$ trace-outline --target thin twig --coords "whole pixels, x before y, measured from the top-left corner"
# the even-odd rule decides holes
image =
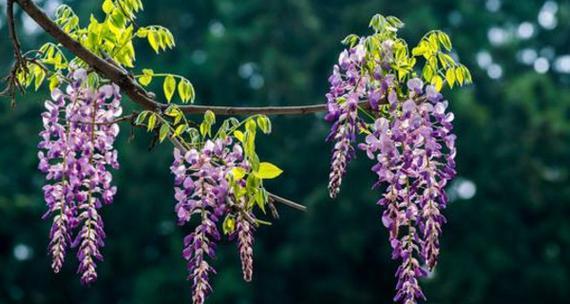
[[[288,206],[295,209],[302,211],[306,211],[307,209],[307,207],[299,204],[287,199],[271,193],[269,193],[269,198],[276,202],[278,202]]]

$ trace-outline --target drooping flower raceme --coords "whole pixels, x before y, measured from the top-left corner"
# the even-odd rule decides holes
[[[183,256],[188,261],[189,280],[193,281],[193,303],[203,303],[211,288],[209,281],[209,275],[216,272],[206,259],[215,257],[216,243],[221,237],[218,227],[220,219],[230,213],[235,208],[242,208],[232,199],[234,196],[228,182],[228,174],[235,168],[248,168],[247,162],[245,161],[241,145],[233,142],[231,136],[224,139],[208,140],[201,149],[191,149],[183,154],[179,149],[174,149],[174,161],[171,167],[171,171],[175,176],[175,196],[177,203],[175,207],[179,224],[185,224],[194,216],[198,217],[200,221],[192,233],[185,237]],[[245,280],[251,280],[252,268],[252,257],[253,229],[243,217],[242,213],[238,213],[237,231],[240,254],[244,268],[244,276]]]
[[[111,204],[117,188],[111,184],[112,178],[109,168],[118,169],[117,153],[113,145],[120,128],[112,121],[121,114],[119,88],[115,85],[104,85],[97,89],[88,88],[85,70],[79,69],[71,74],[72,83],[68,85],[65,93],[55,88],[52,93],[52,99],[45,102],[46,111],[42,115],[44,129],[40,134],[42,139],[39,144],[39,169],[46,174],[46,180],[51,182],[44,186],[44,198],[48,207],[45,217],[52,214],[53,222],[50,234],[50,253],[53,259],[52,266],[54,272],[60,272],[68,246],[78,247],[77,254],[82,283],[89,284],[97,278],[95,260],[102,260],[100,249],[104,244],[103,221],[97,210],[104,204]],[[79,227],[77,235],[73,237],[74,230]]]
[[[328,112],[326,116],[327,120],[334,123],[326,140],[334,142],[334,146],[331,159],[331,168],[329,176],[329,196],[334,199],[340,190],[342,179],[346,171],[347,164],[354,156],[353,142],[355,141],[358,123],[358,104],[360,100],[366,97],[367,76],[361,72],[361,65],[363,64],[366,53],[363,44],[359,44],[354,47],[347,50],[343,51],[339,57],[339,63],[334,66],[333,73],[329,78],[330,90],[326,96],[327,100]]]
[[[255,229],[253,224],[251,221],[255,219],[254,214],[250,211],[245,211],[246,207],[242,207],[242,211],[237,214],[236,221],[236,225],[237,243],[242,267],[243,279],[247,282],[251,282],[253,275],[253,241],[254,243],[253,233]]]
[[[447,183],[455,174],[455,135],[451,134],[453,113],[446,113],[447,104],[433,86],[426,86],[424,93],[423,83],[418,79],[410,79],[408,83],[409,94],[407,99],[398,103],[388,118],[381,117],[376,120],[372,132],[360,146],[369,157],[377,161],[372,170],[379,176],[376,186],[385,185],[386,189],[378,203],[384,207],[382,221],[388,230],[394,258],[402,261],[396,273],[398,280],[395,300],[404,303],[416,303],[417,298],[425,298],[418,284],[418,278],[425,276],[436,265],[439,252],[439,235],[445,219],[440,211],[446,206],[447,198],[444,188]],[[421,263],[426,263],[427,269],[423,268]],[[418,104],[417,100],[426,100]]]

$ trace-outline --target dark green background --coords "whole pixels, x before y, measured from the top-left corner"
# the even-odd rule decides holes
[[[449,223],[443,229],[441,262],[433,276],[421,282],[431,303],[567,303],[570,296],[570,75],[555,71],[552,64],[560,56],[570,53],[570,2],[557,1],[556,28],[547,31],[536,20],[545,1],[508,0],[436,1],[407,0],[389,1],[292,0],[192,1],[176,0],[146,1],[139,24],[163,24],[172,30],[178,43],[176,49],[156,57],[145,42],[139,42],[137,67],[187,75],[195,85],[199,104],[236,105],[298,105],[324,102],[328,75],[342,47],[338,42],[348,33],[366,34],[368,19],[375,13],[398,15],[406,24],[401,34],[413,45],[430,29],[442,29],[450,34],[462,62],[472,69],[474,85],[446,93],[456,117],[459,176],[449,190],[454,199],[446,211]],[[121,169],[114,174],[119,191],[114,204],[102,210],[108,237],[96,284],[88,288],[80,286],[74,257],[70,254],[62,274],[52,275],[46,250],[49,222],[39,219],[45,209],[41,195],[42,175],[35,169],[41,106],[48,93],[46,89],[20,97],[14,110],[3,97],[0,110],[0,303],[190,303],[190,287],[181,255],[182,239],[189,227],[176,227],[170,170],[171,146],[166,143],[148,152],[150,136],[137,129],[135,142],[128,143],[129,126],[124,125],[119,140]],[[326,192],[330,147],[324,140],[328,127],[319,114],[300,117],[274,117],[274,133],[258,139],[260,156],[286,170],[279,180],[267,182],[269,190],[307,205],[310,211],[303,213],[280,206],[281,219],[258,230],[255,247],[255,272],[252,284],[242,282],[235,244],[223,241],[214,264],[219,273],[213,278],[214,293],[208,303],[389,303],[394,293],[396,263],[391,261],[386,232],[380,222],[380,209],[375,203],[381,192],[369,189],[374,179],[368,159],[362,155],[352,163],[338,201],[329,200]],[[531,48],[550,61],[550,69],[544,75],[518,60],[521,49]],[[0,19],[0,69],[7,74],[11,56],[4,15]],[[477,61],[487,51],[502,69],[501,77],[493,80]],[[100,1],[74,1],[69,3],[84,20],[99,7]],[[48,37],[18,28],[26,49],[38,48]],[[526,20],[534,25],[534,34],[529,40],[516,37],[518,25]],[[498,46],[490,43],[489,32],[497,34],[497,28],[504,29],[506,41]],[[471,182],[476,186],[476,195],[466,200],[457,195]],[[40,2],[45,7],[53,6],[53,0]]]

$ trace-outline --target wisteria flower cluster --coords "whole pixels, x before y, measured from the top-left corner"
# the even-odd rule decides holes
[[[174,159],[171,170],[175,177],[175,198],[177,202],[175,209],[179,224],[186,224],[194,217],[198,218],[198,223],[193,232],[184,238],[184,245],[183,256],[187,261],[187,266],[193,289],[192,296],[193,303],[203,303],[206,297],[212,289],[208,277],[216,271],[207,260],[215,257],[216,243],[221,239],[220,226],[222,218],[224,232],[232,239],[236,240],[242,265],[244,281],[251,281],[253,273],[253,235],[257,221],[252,211],[246,189],[247,180],[245,175],[251,173],[253,169],[245,154],[241,142],[229,136],[212,140],[207,140],[200,149],[193,148],[183,151],[177,148],[174,151]]]
[[[467,69],[448,58],[440,48],[450,50],[449,37],[439,32],[425,36],[410,56],[406,44],[395,35],[401,25],[398,19],[376,15],[370,25],[375,31],[374,35],[362,38],[351,35],[344,40],[350,47],[341,53],[329,79],[331,87],[327,95],[328,107],[327,120],[333,123],[327,140],[334,141],[329,184],[329,194],[333,199],[338,194],[342,177],[346,171],[347,162],[354,157],[354,144],[357,139],[357,132],[366,134],[364,141],[357,146],[376,162],[371,169],[378,176],[374,187],[383,189],[383,196],[377,203],[383,208],[382,223],[388,230],[393,259],[399,260],[400,264],[396,272],[397,282],[394,301],[409,304],[425,298],[418,281],[436,266],[439,254],[439,239],[445,219],[442,212],[448,202],[444,187],[455,175],[455,136],[452,132],[453,113],[447,111],[448,103],[440,92],[444,78],[448,85],[463,84],[471,81]],[[412,69],[419,56],[426,58],[421,80]],[[359,117],[359,112],[364,113],[364,117]]]
[[[39,170],[45,174],[47,184],[43,187],[44,197],[48,210],[43,217],[53,216],[53,222],[50,233],[49,251],[52,258],[52,268],[56,273],[61,270],[68,247],[77,248],[77,257],[79,261],[78,272],[81,276],[81,283],[90,284],[97,278],[96,260],[102,260],[101,248],[104,244],[105,235],[102,218],[98,210],[102,205],[112,203],[117,188],[112,185],[112,175],[109,168],[118,169],[117,151],[113,146],[120,129],[113,119],[121,115],[120,97],[119,88],[115,85],[102,85],[98,89],[90,88],[86,81],[87,73],[82,69],[78,69],[70,74],[70,83],[64,92],[56,88],[52,92],[52,99],[45,102],[45,112],[41,114],[44,128],[40,133],[41,140],[38,146]]]

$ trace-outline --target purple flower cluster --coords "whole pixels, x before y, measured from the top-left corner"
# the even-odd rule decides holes
[[[40,132],[41,140],[38,146],[39,170],[45,174],[48,182],[43,188],[45,200],[48,210],[44,217],[53,215],[53,222],[50,232],[49,251],[52,257],[52,267],[55,273],[60,271],[64,260],[66,251],[69,246],[78,247],[77,254],[82,283],[89,284],[97,278],[95,260],[102,260],[100,249],[104,244],[105,236],[102,219],[97,210],[103,205],[111,203],[116,192],[116,187],[111,185],[112,177],[108,167],[118,169],[117,152],[112,146],[119,132],[119,126],[112,121],[121,114],[119,87],[115,85],[104,85],[95,91],[87,86],[85,70],[79,69],[71,74],[72,81],[65,93],[56,88],[52,92],[52,99],[45,102],[46,111],[42,115],[44,130]],[[74,239],[71,234],[80,226]]]
[[[439,253],[439,235],[445,219],[441,212],[448,202],[444,188],[447,182],[455,176],[455,136],[452,132],[453,113],[446,113],[447,101],[442,101],[442,95],[431,86],[424,87],[421,79],[412,79],[407,82],[409,93],[408,98],[401,103],[395,98],[389,98],[392,110],[389,119],[380,116],[375,122],[373,131],[359,147],[367,152],[368,157],[378,162],[371,168],[378,175],[378,181],[375,186],[386,185],[386,190],[378,203],[384,207],[382,222],[389,231],[390,244],[393,249],[393,258],[402,260],[396,274],[398,280],[395,301],[406,303],[415,303],[417,298],[425,298],[418,284],[418,278],[425,276],[428,270],[432,270],[436,265]],[[420,261],[426,264],[427,270],[421,267]]]
[[[228,176],[234,168],[250,169],[245,159],[241,144],[233,142],[231,136],[224,139],[208,140],[201,149],[191,149],[183,154],[179,149],[174,149],[174,161],[171,167],[171,171],[175,176],[175,198],[177,202],[175,208],[179,224],[184,224],[191,220],[192,215],[197,215],[201,220],[192,233],[185,237],[184,244],[183,257],[188,261],[189,280],[193,280],[193,304],[203,303],[211,288],[209,281],[209,275],[216,272],[206,259],[215,257],[216,243],[221,237],[218,227],[221,218],[236,211],[238,243],[244,269],[244,277],[247,281],[251,280],[252,272],[252,261],[253,229],[250,222],[241,215],[246,212],[244,204],[237,204],[236,196],[228,181]]]
[[[348,163],[354,156],[354,148],[352,144],[356,138],[358,121],[358,104],[361,99],[366,98],[367,92],[366,88],[367,84],[367,76],[363,74],[361,65],[364,63],[366,53],[364,43],[360,43],[353,47],[340,53],[338,65],[334,65],[333,74],[329,77],[330,89],[326,96],[327,100],[328,112],[325,119],[330,122],[334,122],[326,141],[334,141],[334,146],[331,161],[331,170],[329,176],[329,194],[331,198],[335,198],[339,191]]]

